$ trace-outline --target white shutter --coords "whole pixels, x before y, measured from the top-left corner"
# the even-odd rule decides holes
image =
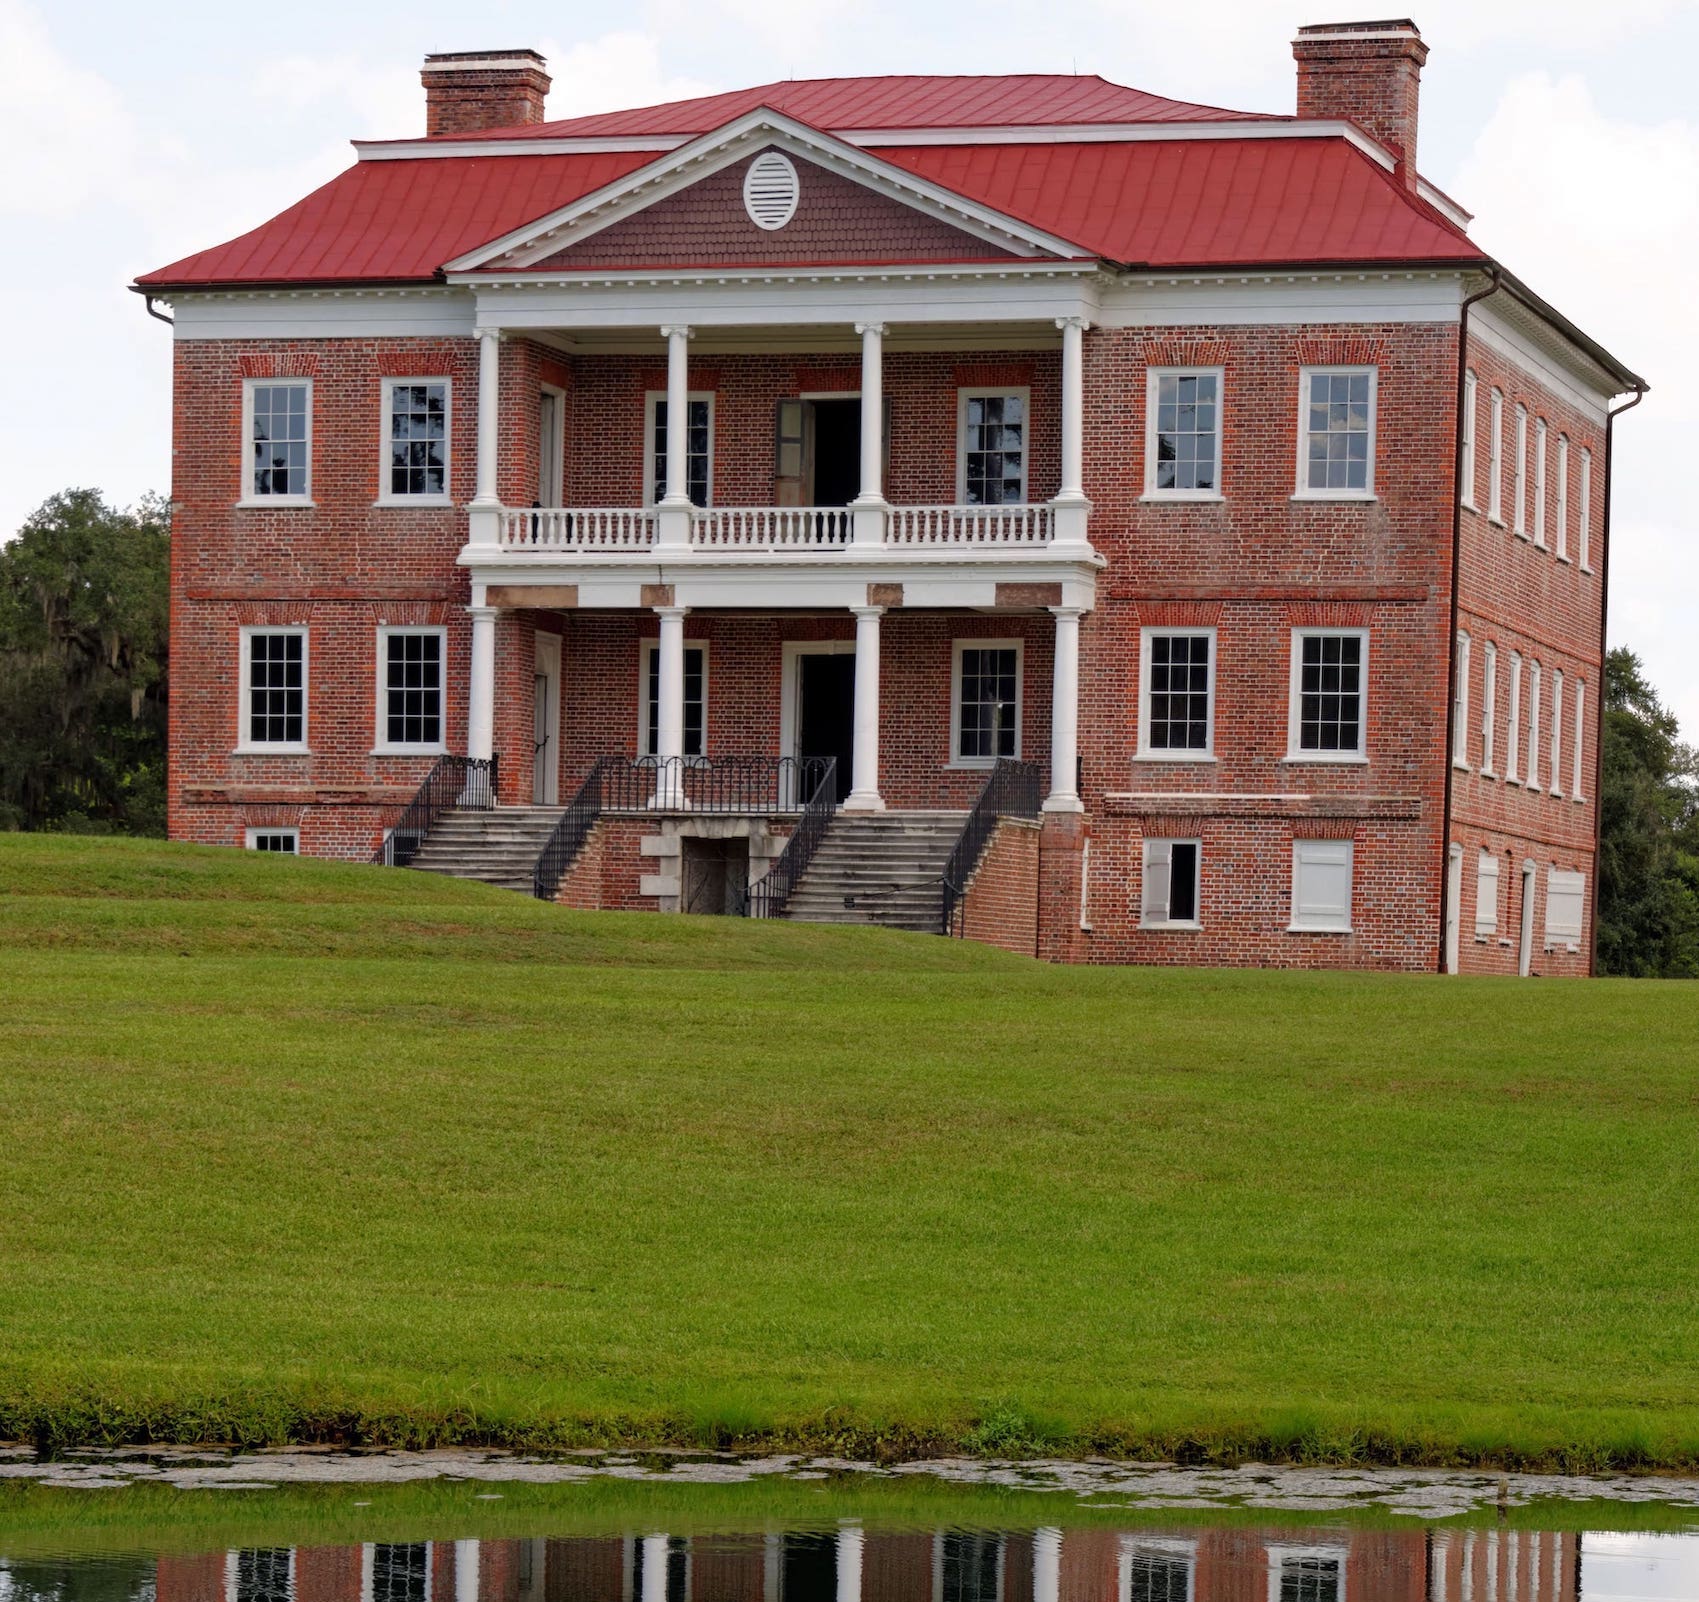
[[[1171,842],[1164,840],[1145,840],[1142,899],[1142,921],[1146,923],[1166,923],[1169,917],[1172,849]]]
[[[1292,928],[1319,931],[1349,931],[1353,857],[1353,842],[1346,840],[1300,840],[1294,842]]]
[[[1478,937],[1494,936],[1497,929],[1499,886],[1499,861],[1491,852],[1482,851],[1478,858],[1475,932]]]
[[[1545,943],[1549,945],[1579,943],[1582,929],[1585,876],[1580,873],[1550,868],[1547,877]]]

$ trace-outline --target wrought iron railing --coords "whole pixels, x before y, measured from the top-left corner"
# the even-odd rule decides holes
[[[404,867],[410,865],[433,825],[444,812],[456,808],[490,809],[498,805],[498,758],[478,759],[446,754],[436,761],[424,782],[385,838],[373,860],[387,866]]]
[[[813,787],[801,799],[801,814],[788,842],[768,873],[750,890],[747,915],[759,918],[781,918],[790,898],[812,860],[837,809],[836,758],[826,758],[806,776],[813,778]]]
[[[1036,818],[1040,812],[1042,789],[1040,764],[1000,757],[995,763],[945,865],[943,876],[943,897],[940,932],[946,935],[961,934],[965,891],[999,819],[1006,816]]]
[[[599,818],[608,812],[681,810],[696,815],[763,815],[802,811],[829,778],[836,779],[834,758],[781,758],[732,755],[710,759],[604,756],[596,761],[545,844],[534,869],[533,890],[538,899],[552,899]]]

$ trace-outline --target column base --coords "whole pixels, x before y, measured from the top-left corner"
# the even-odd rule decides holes
[[[883,812],[886,808],[886,803],[881,796],[873,792],[861,792],[852,790],[840,806],[840,810],[858,812]]]
[[[1085,809],[1083,801],[1078,795],[1052,795],[1043,801],[1041,811],[1048,813],[1083,813]]]

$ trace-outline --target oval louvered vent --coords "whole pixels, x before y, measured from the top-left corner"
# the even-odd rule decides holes
[[[794,218],[799,198],[799,176],[793,164],[783,153],[769,150],[757,157],[750,165],[744,182],[744,201],[749,216],[760,228],[770,231],[781,229]]]

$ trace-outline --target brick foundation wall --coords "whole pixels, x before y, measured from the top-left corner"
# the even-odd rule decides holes
[[[961,908],[963,937],[1028,956],[1037,954],[1040,825],[1025,820],[1001,819],[997,825],[968,884]]]

